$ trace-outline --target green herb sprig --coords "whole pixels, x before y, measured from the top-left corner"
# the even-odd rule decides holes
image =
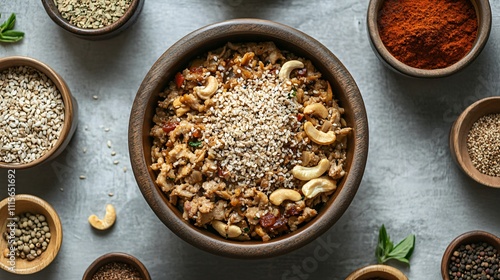
[[[194,147],[196,148],[201,147],[202,143],[202,141],[189,141],[188,144],[189,146]]]
[[[19,41],[24,38],[24,32],[13,30],[13,29],[15,25],[16,17],[14,13],[12,13],[10,17],[3,23],[0,26],[0,42],[11,43]]]
[[[376,249],[376,256],[379,263],[384,263],[392,259],[405,263],[409,265],[409,261],[412,254],[414,250],[415,242],[415,235],[411,234],[409,235],[395,246],[388,235],[384,225],[382,225],[379,231],[379,236],[378,245]]]

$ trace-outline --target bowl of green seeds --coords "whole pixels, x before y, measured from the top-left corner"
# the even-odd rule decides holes
[[[62,243],[63,234],[61,221],[56,211],[49,203],[38,197],[31,195],[23,194],[15,195],[9,192],[9,196],[0,202],[0,232],[2,236],[0,239],[0,268],[14,274],[32,274],[40,271],[52,263],[58,254]],[[8,174],[9,182],[12,178]]]
[[[99,1],[61,0],[42,0],[42,3],[48,15],[54,22],[65,30],[80,38],[91,40],[99,40],[111,38],[119,34],[135,23],[141,12],[144,4],[144,0],[121,0]]]

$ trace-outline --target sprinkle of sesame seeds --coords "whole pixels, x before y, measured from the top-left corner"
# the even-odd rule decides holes
[[[260,79],[238,79],[239,84],[230,91],[218,92],[213,96],[214,106],[209,116],[203,119],[205,126],[205,137],[216,144],[210,149],[221,166],[231,173],[231,182],[236,182],[240,185],[252,187],[256,186],[256,180],[263,178],[267,173],[272,174],[271,182],[278,181],[280,176],[284,178],[284,187],[289,186],[293,178],[283,163],[284,155],[290,155],[294,161],[298,162],[301,156],[301,151],[294,152],[290,147],[298,145],[294,137],[294,130],[300,126],[296,116],[298,109],[302,106],[293,99],[289,98],[290,85],[281,83],[273,71],[266,71]]]

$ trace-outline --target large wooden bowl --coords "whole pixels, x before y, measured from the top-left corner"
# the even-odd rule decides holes
[[[469,155],[467,144],[467,136],[474,123],[480,118],[489,114],[500,114],[500,97],[496,96],[482,99],[474,103],[464,110],[453,124],[450,131],[449,139],[449,143],[451,154],[455,161],[463,172],[478,183],[491,187],[500,188],[500,177],[491,176],[481,173],[473,164]]]
[[[89,266],[83,275],[82,280],[91,280],[94,275],[100,268],[109,263],[115,262],[128,264],[137,270],[143,280],[151,280],[150,274],[147,269],[142,262],[141,262],[135,257],[131,255],[125,253],[117,252],[108,253],[99,257],[93,262]]]
[[[39,256],[30,262],[27,259],[15,258],[15,268],[11,269],[10,257],[6,258],[3,254],[3,250],[8,247],[8,243],[4,238],[0,238],[0,248],[2,253],[0,257],[0,267],[9,272],[16,274],[32,274],[42,270],[49,265],[56,257],[61,247],[63,236],[62,226],[58,215],[54,209],[50,204],[38,197],[24,194],[14,195],[15,201],[10,196],[0,202],[0,230],[2,234],[5,230],[6,226],[9,222],[8,218],[12,218],[9,211],[13,209],[16,215],[28,212],[35,214],[41,214],[45,216],[51,233],[51,238],[46,250]]]
[[[58,156],[66,147],[69,143],[77,127],[78,121],[78,108],[76,99],[72,95],[70,90],[62,77],[46,64],[33,58],[20,56],[12,56],[0,58],[0,72],[11,67],[20,66],[29,66],[45,74],[54,84],[60,92],[65,107],[64,112],[65,116],[63,126],[58,140],[52,149],[48,150],[44,155],[37,159],[28,163],[8,163],[0,161],[0,168],[11,169],[27,169],[50,161]]]
[[[393,267],[386,265],[378,264],[376,265],[370,265],[359,269],[351,273],[345,280],[367,280],[374,279],[395,280],[408,280],[408,278],[399,270]]]
[[[409,66],[398,60],[389,52],[380,38],[378,24],[379,12],[385,0],[370,0],[367,13],[367,27],[369,38],[372,48],[379,59],[392,70],[403,75],[418,78],[439,78],[449,76],[462,70],[477,58],[485,46],[490,34],[492,19],[491,8],[488,0],[471,0],[472,4],[474,5],[478,21],[478,26],[477,37],[471,50],[460,60],[454,64],[445,68],[428,70],[429,69],[421,69]]]
[[[129,150],[134,174],[140,189],[146,200],[161,221],[180,237],[192,245],[212,253],[225,256],[243,258],[259,258],[273,256],[289,252],[308,243],[329,229],[341,216],[348,207],[355,195],[363,175],[368,153],[368,129],[366,112],[362,98],[356,83],[343,65],[327,48],[311,37],[290,27],[270,21],[253,19],[237,19],[214,24],[197,30],[181,39],[165,52],[152,67],[141,84],[132,107],[129,128]],[[319,212],[318,216],[297,231],[272,240],[268,242],[254,241],[231,241],[209,231],[196,227],[182,219],[182,213],[174,206],[169,203],[167,198],[155,183],[156,176],[150,168],[152,139],[149,134],[153,124],[152,120],[160,93],[177,72],[186,67],[195,56],[222,46],[228,42],[252,41],[273,41],[279,48],[287,50],[310,60],[330,83],[341,106],[345,108],[347,125],[353,127],[353,132],[348,139],[347,163],[347,174],[339,184],[336,192]]]
[[[112,24],[96,29],[87,29],[78,27],[70,23],[70,22],[63,18],[53,0],[42,0],[42,3],[49,17],[58,25],[68,32],[80,38],[90,40],[102,40],[111,38],[121,33],[136,22],[142,10],[145,0],[132,0],[128,9],[121,18]]]
[[[443,280],[451,280],[448,274],[448,267],[450,263],[453,252],[457,250],[461,245],[464,245],[476,243],[485,242],[497,249],[497,254],[500,253],[500,238],[490,233],[483,231],[476,230],[464,233],[457,237],[449,244],[444,253],[442,258],[441,265],[441,272]]]

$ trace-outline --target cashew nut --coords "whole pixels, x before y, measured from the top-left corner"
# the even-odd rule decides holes
[[[304,108],[304,114],[310,115],[314,115],[323,118],[323,119],[328,117],[328,111],[325,107],[325,106],[320,103],[314,103],[309,105]]]
[[[176,116],[179,117],[190,111],[190,107],[186,105],[181,102],[181,97],[177,97],[177,98],[173,100],[172,105],[175,110]]]
[[[114,223],[116,219],[116,214],[115,209],[112,204],[107,204],[106,207],[106,213],[103,219],[102,220],[97,217],[97,216],[93,214],[93,215],[89,216],[88,221],[93,228],[100,230],[105,230],[111,227]]]
[[[336,181],[335,181],[331,179],[327,176],[324,176],[319,178],[313,179],[308,182],[302,186],[302,192],[306,198],[312,198],[319,194],[319,193],[328,192],[336,190]]]
[[[333,144],[336,140],[336,136],[334,132],[332,131],[327,132],[327,133],[317,130],[312,123],[308,121],[304,125],[304,130],[308,137],[314,142],[320,145],[328,145]]]
[[[282,80],[289,79],[290,74],[292,70],[297,69],[303,68],[305,66],[304,65],[301,61],[295,60],[290,60],[283,64],[279,73],[279,79]]]
[[[302,198],[300,193],[294,190],[290,189],[281,188],[276,190],[272,193],[270,194],[269,199],[271,203],[277,206],[281,205],[282,202],[286,200],[297,201],[301,200]]]
[[[218,83],[217,79],[213,76],[209,76],[207,79],[207,83],[206,86],[198,86],[193,88],[193,89],[199,98],[203,100],[207,100],[208,99],[217,91],[218,87]]]
[[[305,180],[303,181],[309,180],[320,177],[324,173],[330,168],[330,163],[328,159],[324,158],[317,164],[319,165],[312,167],[305,167],[298,165],[295,166],[292,170],[292,175],[296,178],[300,180]]]
[[[233,225],[228,225],[220,221],[216,220],[215,220],[211,222],[212,227],[222,236],[226,238],[235,238],[241,235],[242,233],[241,229],[237,226]]]

